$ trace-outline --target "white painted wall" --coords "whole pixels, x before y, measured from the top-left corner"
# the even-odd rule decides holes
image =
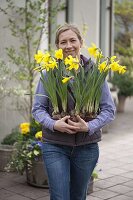
[[[73,0],[69,2],[71,3],[70,7],[73,7],[73,12],[71,8],[70,11],[70,15],[69,20],[74,23],[77,24],[81,31],[82,33],[84,25],[88,28],[88,30],[84,38],[85,40],[85,44],[88,46],[90,46],[93,41],[98,47],[99,45],[99,21],[100,9],[99,5],[100,1],[98,0]]]
[[[81,29],[85,23],[88,27],[88,34],[86,36],[86,42],[88,45],[92,42],[95,42],[98,46],[99,44],[99,2],[101,1],[97,0],[87,0],[89,1],[83,0],[74,0],[73,3],[73,10],[74,8],[73,15],[73,21],[78,24]]]

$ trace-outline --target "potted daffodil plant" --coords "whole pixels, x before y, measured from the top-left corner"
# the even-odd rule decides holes
[[[62,49],[56,50],[53,56],[48,52],[43,52],[39,50],[34,57],[37,64],[35,70],[39,71],[41,75],[41,80],[43,84],[44,88],[47,92],[52,103],[53,109],[53,117],[62,117],[67,114],[71,116],[76,115],[80,116],[87,121],[87,119],[96,117],[98,111],[101,94],[101,88],[103,83],[110,71],[116,72],[122,74],[126,72],[126,67],[120,65],[118,60],[117,60],[116,56],[109,57],[105,57],[102,53],[101,49],[97,48],[93,43],[91,47],[87,48],[88,52],[93,59],[93,67],[85,73],[84,65],[82,65],[77,57],[75,58],[70,55],[64,59]],[[67,108],[68,94],[71,95],[75,105],[75,108],[69,113],[67,113]],[[62,111],[60,114],[57,99],[60,98],[62,106]],[[90,57],[87,63],[92,62]],[[70,94],[70,90],[75,92]],[[40,93],[36,95],[41,95]]]

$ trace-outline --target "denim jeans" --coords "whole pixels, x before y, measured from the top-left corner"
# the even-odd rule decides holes
[[[43,152],[43,157],[47,172],[49,181],[50,200],[85,200],[86,198],[86,193],[89,180],[98,160],[99,155],[99,151],[98,144],[96,143],[79,146],[72,147],[70,146],[47,143],[44,143],[42,148]]]

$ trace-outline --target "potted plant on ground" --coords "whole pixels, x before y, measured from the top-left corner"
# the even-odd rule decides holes
[[[5,136],[1,142],[0,147],[0,171],[5,171],[5,169],[4,169],[10,160],[11,158],[11,156],[14,150],[14,146],[13,146],[14,144],[17,140],[19,133],[16,127],[15,129],[13,129],[11,133]]]
[[[17,139],[14,145],[15,150],[12,155],[12,157],[10,161],[6,167],[6,171],[14,170],[22,174],[26,171],[26,174],[27,182],[32,185],[39,187],[43,187],[47,188],[48,186],[47,178],[43,164],[42,157],[41,147],[42,145],[42,140],[41,142],[42,136],[41,125],[38,123],[33,119],[32,119],[31,123],[21,123],[19,129],[19,134]]]

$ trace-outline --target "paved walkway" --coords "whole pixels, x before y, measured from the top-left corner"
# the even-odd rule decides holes
[[[94,192],[86,198],[89,200],[108,200],[106,199],[115,200],[133,200],[133,99],[128,99],[126,103],[125,114],[117,114],[116,119],[109,128],[109,132],[103,134],[103,140],[99,143],[100,147],[100,158],[97,167],[97,169],[99,176],[98,180],[95,181],[94,186]],[[47,189],[37,188],[27,185],[26,181],[25,176],[21,176],[14,173],[9,173],[0,172],[0,200],[49,200],[49,192]]]

